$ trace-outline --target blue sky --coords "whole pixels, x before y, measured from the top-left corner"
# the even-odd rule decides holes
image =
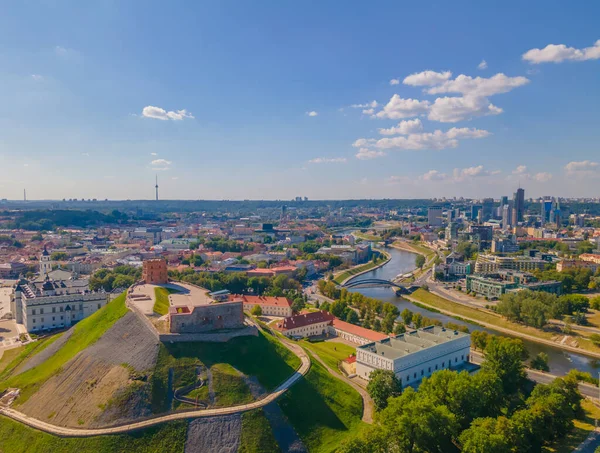
[[[0,198],[18,199],[26,187],[31,198],[152,198],[156,172],[164,199],[286,199],[302,195],[313,199],[465,196],[476,197],[509,195],[520,182],[528,195],[598,196],[600,189],[600,32],[597,25],[600,9],[598,2],[501,2],[411,2],[198,2],[130,1],[75,2],[47,1],[5,3],[0,25]]]

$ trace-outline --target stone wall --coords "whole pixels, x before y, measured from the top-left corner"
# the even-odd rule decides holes
[[[243,305],[241,301],[239,302],[229,302],[190,307],[192,312],[186,313],[169,313],[169,329],[171,333],[186,334],[205,333],[216,330],[223,329],[233,329],[243,327],[244,323]]]

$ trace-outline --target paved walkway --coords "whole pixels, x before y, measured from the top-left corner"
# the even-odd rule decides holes
[[[343,375],[337,372],[332,369],[315,353],[311,351],[312,354],[327,371],[336,378],[341,380],[345,382],[354,388],[361,396],[363,400],[363,412],[362,421],[369,424],[373,423],[374,404],[373,401],[365,389]]]
[[[62,437],[87,437],[125,433],[151,427],[172,421],[205,417],[209,417],[239,413],[263,407],[276,400],[296,382],[310,370],[310,358],[300,346],[281,339],[283,344],[301,359],[301,366],[295,373],[271,393],[261,400],[248,404],[223,408],[199,410],[173,413],[155,417],[140,421],[107,428],[85,429],[61,427],[36,419],[11,408],[0,407],[0,414],[39,430]]]
[[[596,428],[595,430],[591,432],[584,442],[577,447],[573,452],[580,453],[594,453],[596,449],[600,444],[600,428]]]

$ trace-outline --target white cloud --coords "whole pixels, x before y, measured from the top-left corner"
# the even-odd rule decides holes
[[[430,170],[421,176],[420,178],[426,181],[440,181],[445,180],[449,177],[446,173],[442,173],[437,170]]]
[[[565,169],[570,176],[578,175],[579,176],[586,176],[591,175],[600,174],[600,163],[587,160],[583,161],[572,161],[568,163],[565,167]]]
[[[551,43],[542,49],[537,48],[531,49],[522,55],[522,59],[532,64],[549,63],[559,63],[565,61],[582,61],[600,59],[600,40],[597,40],[593,46],[581,49],[569,47],[563,44],[556,45]]]
[[[388,185],[404,184],[408,183],[412,183],[416,180],[415,179],[408,176],[390,176],[385,179],[385,183]]]
[[[362,112],[363,114],[368,115],[373,115],[374,113],[374,109],[372,108],[368,109],[363,109]]]
[[[60,46],[55,46],[54,49],[55,54],[61,56],[66,56],[69,52],[69,50],[64,47]]]
[[[355,156],[357,159],[364,160],[369,160],[374,159],[380,157],[386,156],[386,153],[382,151],[374,150],[366,148],[360,148],[358,152]]]
[[[486,61],[487,60],[483,60],[478,64],[477,68],[480,70],[484,70],[487,69],[488,65]]]
[[[372,139],[357,139],[352,146],[359,147],[382,149],[421,150],[439,150],[458,147],[459,139],[474,139],[487,137],[490,133],[486,130],[463,128],[453,128],[445,132],[438,130],[426,133],[412,133],[406,136],[400,136],[388,138],[382,138],[378,140]]]
[[[533,177],[534,180],[538,182],[547,182],[552,179],[553,175],[551,173],[545,172],[542,172],[535,174]]]
[[[306,112],[306,116],[307,115],[310,117],[314,117],[318,116],[318,112],[314,111],[308,111],[310,112]]]
[[[398,85],[400,84],[400,80],[398,79],[391,79],[389,82],[390,85],[395,86],[393,85]]]
[[[150,155],[155,156],[159,155],[155,152],[151,152]]]
[[[87,152],[84,152],[80,154],[83,156],[89,157],[91,155]]]
[[[433,87],[427,90],[429,94],[452,93],[459,93],[466,96],[485,97],[508,92],[515,88],[525,85],[529,83],[529,79],[523,76],[509,77],[502,73],[499,73],[489,78],[475,77],[475,78],[461,74],[453,80],[448,80],[441,84]]]
[[[153,170],[160,171],[164,171],[169,170],[170,166],[172,163],[172,161],[170,161],[163,159],[154,159],[156,160],[152,160],[150,164]]]
[[[448,123],[452,123],[473,118],[474,117],[501,114],[503,110],[489,102],[486,98],[467,96],[463,97],[445,97],[436,99],[430,109],[428,116],[430,120]]]
[[[378,130],[381,135],[395,135],[399,134],[401,135],[405,135],[417,132],[422,130],[423,126],[420,119],[416,118],[418,119],[401,121],[397,126],[389,128],[381,128]]]
[[[343,163],[347,162],[347,158],[332,158],[318,157],[320,158],[316,158],[309,160],[309,163],[313,164],[332,163]]]
[[[522,175],[527,173],[527,166],[523,165],[519,165],[516,169],[512,171],[512,174],[517,175]]]
[[[37,74],[33,74],[29,77],[31,77],[31,79],[37,82],[43,81],[44,79],[45,78],[41,75]]]
[[[452,75],[451,71],[446,71],[439,73],[431,70],[427,70],[422,72],[412,74],[406,77],[403,81],[404,85],[417,86],[431,86],[439,84],[449,79]]]
[[[178,180],[180,178],[177,176],[175,176],[170,179],[174,180]]]
[[[379,105],[377,101],[373,100],[373,101],[362,104],[352,104],[351,107],[354,108],[374,108],[379,106],[377,105]]]
[[[482,177],[489,176],[493,174],[497,174],[496,172],[492,172],[484,169],[483,165],[473,167],[469,167],[461,169],[456,168],[453,172],[453,177],[455,181],[463,181],[469,178]]]
[[[429,101],[422,101],[414,99],[404,99],[395,93],[388,103],[383,107],[384,108],[375,115],[379,118],[400,119],[414,117],[426,113],[429,109],[430,105]]]
[[[149,118],[157,119],[166,121],[171,120],[176,120],[174,121],[182,120],[186,118],[194,119],[194,116],[186,110],[168,111],[159,107],[151,106],[145,106],[142,111],[142,116]]]

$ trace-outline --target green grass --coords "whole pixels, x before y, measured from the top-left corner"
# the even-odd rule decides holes
[[[169,404],[167,400],[169,367],[174,369],[175,388],[192,383],[191,378],[180,378],[181,371],[201,363],[209,368],[216,364],[228,364],[248,376],[255,376],[263,387],[269,392],[285,381],[300,365],[300,359],[279,342],[275,337],[267,333],[260,332],[257,337],[252,336],[236,337],[225,343],[202,343],[198,342],[165,344],[161,345],[155,370],[151,379],[152,385],[152,406],[154,414],[169,410]]]
[[[261,408],[253,411],[242,413],[242,430],[240,446],[237,453],[276,453],[281,451],[273,435],[270,425]]]
[[[356,348],[339,342],[327,342],[323,341],[319,342],[312,342],[304,340],[300,341],[300,343],[303,347],[307,348],[312,352],[317,355],[333,370],[341,374],[338,367],[339,362],[356,353]]]
[[[327,453],[335,451],[343,440],[357,436],[366,425],[361,420],[362,416],[363,402],[361,397],[352,387],[331,375],[320,363],[313,359],[311,368],[308,374],[285,393],[278,403],[309,451],[313,453]]]
[[[203,386],[195,389],[190,392],[186,395],[185,396],[189,398],[196,399],[197,397],[198,401],[204,401],[208,402],[209,396],[209,390],[207,385],[203,385]]]
[[[180,292],[172,288],[156,287],[155,290],[155,302],[153,308],[154,312],[160,315],[167,315],[170,304],[169,301],[169,295],[175,293]]]
[[[249,388],[241,375],[229,364],[221,363],[212,366],[211,370],[213,378],[213,390],[216,396],[215,407],[226,407],[244,404],[254,401]]]
[[[53,355],[40,365],[19,375],[10,377],[0,382],[0,391],[10,387],[16,387],[21,389],[21,393],[17,401],[18,404],[22,404],[34,393],[38,390],[40,386],[54,375],[61,371],[62,367],[78,353],[94,343],[119,319],[128,311],[125,305],[125,292],[100,310],[76,324],[73,333],[63,346]]]
[[[174,422],[125,435],[103,436],[84,438],[63,438],[44,433],[0,416],[0,451],[4,453],[104,453],[122,452],[135,453],[179,453],[184,451],[187,429],[187,422]]]

